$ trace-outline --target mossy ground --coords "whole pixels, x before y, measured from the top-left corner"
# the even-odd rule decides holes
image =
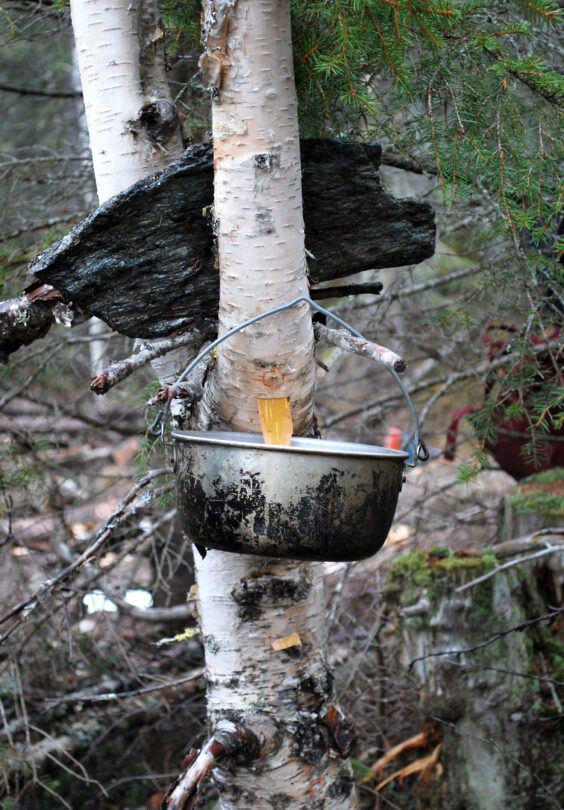
[[[518,513],[538,513],[552,517],[557,522],[564,520],[564,468],[556,467],[523,479],[507,496],[507,503]]]
[[[446,547],[435,547],[427,551],[419,550],[403,555],[392,562],[389,568],[385,594],[390,601],[397,601],[402,608],[417,602],[424,590],[431,604],[431,612],[437,606],[441,597],[453,588],[477,578],[493,569],[496,564],[495,555],[488,548],[478,552],[456,552]],[[491,603],[491,588],[478,585],[475,590],[476,603],[481,605],[484,595],[489,594],[487,601]]]

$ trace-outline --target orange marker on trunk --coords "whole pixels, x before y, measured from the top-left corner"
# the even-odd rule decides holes
[[[289,445],[291,440],[293,429],[292,419],[289,400],[286,396],[281,398],[257,399],[258,409],[263,437],[266,444]]]

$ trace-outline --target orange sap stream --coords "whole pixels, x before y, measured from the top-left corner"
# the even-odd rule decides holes
[[[292,437],[293,427],[289,400],[286,396],[281,398],[257,399],[258,408],[262,432],[265,444],[289,445]]]

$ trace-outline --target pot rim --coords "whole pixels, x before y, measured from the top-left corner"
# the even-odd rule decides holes
[[[404,451],[372,445],[363,444],[311,437],[292,437],[290,445],[281,445],[265,444],[262,435],[242,432],[220,431],[171,431],[172,438],[179,442],[191,444],[219,446],[279,453],[300,454],[314,456],[325,456],[363,458],[379,458],[402,463],[410,458],[410,454]]]

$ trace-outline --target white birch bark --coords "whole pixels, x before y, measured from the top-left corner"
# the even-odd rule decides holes
[[[354,809],[358,805],[349,763],[339,755],[330,722],[334,716],[332,678],[326,663],[325,616],[321,565],[278,561],[209,551],[205,559],[196,558],[200,618],[206,653],[210,727],[226,718],[252,726],[254,717],[269,717],[279,728],[272,752],[249,767],[217,767],[214,772],[220,787],[221,810],[289,808],[296,810]],[[289,0],[207,0],[204,4],[204,40],[207,51],[200,63],[212,89],[215,174],[214,209],[217,225],[220,272],[220,332],[307,291],[296,100],[292,64]],[[311,313],[304,305],[253,326],[218,347],[218,360],[202,405],[213,424],[228,428],[260,433],[256,398],[289,396],[296,435],[311,429],[314,370]],[[289,647],[280,650],[277,641],[292,636]]]
[[[358,805],[350,764],[340,754],[334,737],[340,735],[335,725],[332,680],[326,657],[326,620],[323,589],[323,573],[321,564],[295,563],[209,551],[204,560],[197,560],[200,624],[206,652],[207,706],[209,721],[212,728],[225,717],[253,728],[254,718],[269,717],[279,729],[272,752],[249,767],[216,766],[214,776],[220,786],[220,810],[270,810],[274,807],[295,810],[354,810]],[[285,649],[274,649],[282,639],[291,645]]]
[[[71,0],[71,15],[99,204],[152,173],[163,170],[170,162],[179,158],[183,150],[181,127],[172,103],[165,73],[163,32],[160,26],[157,3],[153,0]],[[165,385],[187,361],[184,350],[180,360],[178,353],[159,359],[155,372]],[[104,367],[103,358],[96,355],[93,360],[92,372],[95,377]],[[100,324],[93,321],[91,334],[95,333]]]
[[[216,217],[221,280],[219,316],[220,334],[254,315],[307,292],[297,107],[293,71],[289,3],[270,0],[205,3],[204,29],[208,49],[201,62],[204,73],[213,83],[217,97],[213,105],[214,173],[214,213]],[[311,427],[314,374],[313,351],[314,340],[309,307],[305,305],[264,320],[240,333],[219,347],[217,367],[206,403],[213,402],[213,422],[233,429],[260,432],[256,399],[289,396],[296,435],[306,433]]]
[[[162,47],[162,36],[156,2],[148,0],[71,0],[71,13],[99,202],[99,204],[151,173],[165,168],[167,164],[181,155],[183,147],[180,128],[170,97],[165,74]]]

